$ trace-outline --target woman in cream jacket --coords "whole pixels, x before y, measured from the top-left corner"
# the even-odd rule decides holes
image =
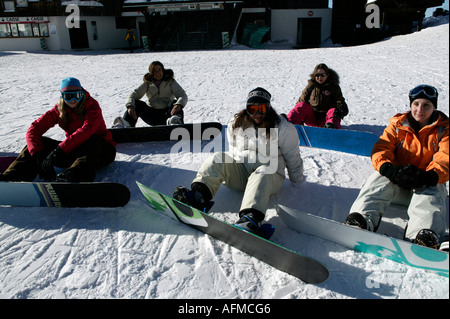
[[[300,155],[298,134],[294,126],[285,119],[277,114],[270,104],[271,94],[262,88],[257,88],[249,92],[247,100],[247,108],[236,114],[233,120],[228,126],[227,132],[230,152],[213,154],[203,163],[189,190],[180,186],[176,190],[173,197],[201,210],[206,209],[222,183],[228,187],[244,192],[238,219],[236,225],[246,230],[259,234],[259,229],[264,218],[270,196],[279,191],[284,181],[286,167],[290,179],[294,184],[303,181],[303,163]]]
[[[142,83],[130,93],[125,104],[127,109],[123,116],[123,118],[119,117],[114,120],[114,127],[135,127],[139,117],[149,125],[157,125],[184,124],[184,114],[183,109],[188,102],[188,98],[185,92],[178,82],[175,80],[173,71],[170,69],[165,69],[162,63],[158,61],[155,61],[150,64],[148,73],[144,75]],[[141,101],[144,96],[147,98],[147,102]]]

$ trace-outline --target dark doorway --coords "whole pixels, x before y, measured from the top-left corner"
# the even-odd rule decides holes
[[[298,18],[298,22],[297,45],[301,47],[315,47],[321,45],[321,30],[322,18]]]
[[[79,21],[80,23],[80,27],[78,28],[70,28],[69,31],[71,46],[72,49],[82,49],[89,48],[89,43],[88,39],[86,21]]]

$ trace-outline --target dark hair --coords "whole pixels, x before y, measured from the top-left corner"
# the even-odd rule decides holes
[[[320,69],[324,70],[328,77],[327,81],[331,82],[335,84],[339,84],[339,76],[334,70],[329,68],[325,63],[321,63],[317,65],[316,65],[313,71],[310,75],[310,81],[316,82],[315,78],[315,74],[316,76],[318,70]]]
[[[265,116],[263,120],[259,126],[259,128],[266,128],[266,135],[270,138],[270,129],[277,127],[280,122],[280,119],[276,111],[271,107],[270,107]],[[245,109],[234,115],[233,131],[238,128],[242,128],[244,130],[251,127],[254,127],[254,122],[251,117],[248,113],[246,109]]]
[[[159,61],[153,61],[149,66],[148,68],[149,72],[149,73],[153,78],[154,73],[154,69],[156,66],[160,66],[162,69],[164,73],[164,71],[165,69],[163,64]]]
[[[165,81],[166,81],[174,77],[174,74],[172,70],[170,69],[165,69],[164,65],[159,61],[153,61],[149,66],[148,68],[149,72],[144,75],[143,80],[149,82],[154,82],[154,69],[156,66],[160,66],[161,67],[163,72],[163,76],[162,80]]]

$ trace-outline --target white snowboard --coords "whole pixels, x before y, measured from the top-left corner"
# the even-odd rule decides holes
[[[352,227],[335,221],[296,210],[280,205],[276,205],[277,213],[289,227],[297,231],[322,238],[336,243],[346,247],[375,255],[417,268],[433,272],[445,277],[449,277],[449,254],[444,252],[418,245],[402,240]]]

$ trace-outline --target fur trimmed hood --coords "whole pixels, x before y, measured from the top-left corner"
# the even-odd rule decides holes
[[[172,79],[174,79],[174,73],[172,69],[165,69],[162,81],[168,81]],[[143,77],[143,81],[146,82],[152,83],[155,81],[150,73],[146,73]]]
[[[340,83],[340,78],[337,72],[332,69],[329,69],[328,73],[328,80],[322,85],[328,84],[332,84],[339,85]],[[311,74],[311,78],[308,81],[309,83],[319,85],[319,84],[315,79],[315,74]]]

